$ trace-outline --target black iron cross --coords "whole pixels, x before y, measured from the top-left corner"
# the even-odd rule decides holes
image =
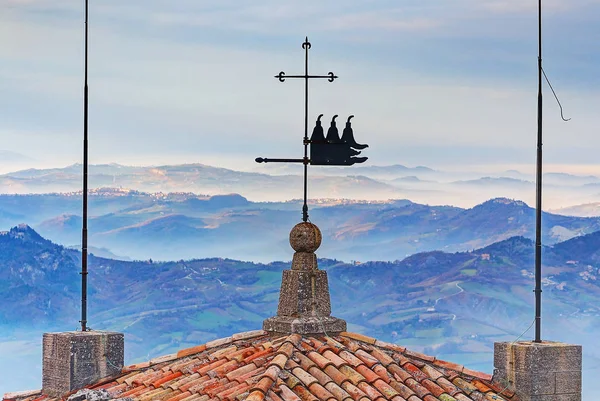
[[[327,79],[330,83],[339,77],[330,72],[326,75],[309,75],[308,66],[308,56],[311,44],[306,37],[302,47],[305,51],[305,75],[292,75],[288,76],[282,71],[274,77],[285,83],[285,78],[301,78],[305,80],[305,125],[303,142],[304,146],[304,157],[300,159],[280,159],[256,158],[256,162],[261,163],[275,162],[292,163],[304,163],[304,191],[303,218],[304,223],[308,220],[307,191],[307,181],[308,165],[341,165],[346,166],[365,162],[367,157],[354,157],[362,152],[355,149],[363,149],[369,146],[356,143],[354,139],[350,121],[354,116],[349,116],[342,137],[340,138],[335,120],[338,116],[333,116],[326,138],[323,132],[323,128],[320,121],[322,114],[318,116],[311,138],[308,138],[308,97],[309,79]],[[311,158],[308,157],[308,144],[311,148]]]

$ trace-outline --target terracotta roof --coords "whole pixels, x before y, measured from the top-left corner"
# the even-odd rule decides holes
[[[518,400],[514,393],[493,382],[491,375],[470,370],[462,366],[408,350],[404,347],[384,342],[358,334],[345,332],[335,336],[303,336],[296,334],[274,337],[263,330],[238,334],[125,368],[119,376],[108,378],[88,388],[98,390],[104,389],[114,398],[131,398],[142,401],[160,400],[167,401],[377,401],[471,401]],[[5,401],[58,401],[43,395],[39,392],[5,394]]]

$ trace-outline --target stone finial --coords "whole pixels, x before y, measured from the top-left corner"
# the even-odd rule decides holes
[[[289,235],[289,241],[292,248],[297,252],[313,253],[320,247],[322,240],[322,235],[320,229],[314,224],[307,222],[303,222],[294,226]]]
[[[297,224],[291,231],[289,239],[291,247],[296,251],[293,257],[291,269],[283,272],[277,316],[266,319],[263,323],[263,330],[283,334],[296,333],[302,334],[335,333],[346,330],[346,322],[342,320],[331,316],[331,307],[327,273],[318,269],[317,258],[315,252],[321,244],[322,236],[318,227],[312,223],[305,222]]]

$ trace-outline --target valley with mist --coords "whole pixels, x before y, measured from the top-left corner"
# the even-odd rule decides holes
[[[354,168],[350,176],[345,168],[324,169],[311,178],[310,218],[323,232],[323,243],[318,252],[320,268],[328,271],[334,315],[347,320],[350,329],[487,372],[491,372],[494,341],[513,341],[529,328],[533,318],[533,283],[535,210],[521,199],[530,199],[534,186],[530,177],[512,170],[495,176],[437,171],[426,167],[396,166]],[[300,174],[290,167],[270,173],[237,171],[201,165],[134,167],[111,165],[91,166],[89,203],[90,325],[94,330],[114,330],[126,333],[126,363],[139,362],[240,331],[256,329],[276,311],[282,270],[288,269],[293,252],[288,243],[289,230],[301,219]],[[3,362],[0,391],[39,387],[41,368],[41,333],[77,328],[80,301],[81,165],[55,169],[18,171],[0,176],[0,295],[4,299],[0,306],[0,358]],[[600,328],[600,213],[595,214],[598,177],[547,173],[545,188],[561,202],[549,202],[543,215],[544,333],[550,338],[584,345],[584,392],[595,391],[600,355],[595,346]],[[9,370],[15,362],[34,373],[24,378]]]

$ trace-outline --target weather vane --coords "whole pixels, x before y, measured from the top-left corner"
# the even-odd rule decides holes
[[[284,163],[304,163],[304,189],[303,222],[308,221],[307,188],[308,165],[328,165],[347,166],[367,161],[367,157],[357,157],[362,149],[369,145],[356,143],[350,121],[355,116],[349,115],[341,138],[335,121],[338,115],[333,116],[326,137],[321,122],[322,113],[318,117],[310,139],[308,135],[308,93],[310,79],[327,79],[330,83],[339,77],[330,72],[326,75],[309,75],[308,62],[308,56],[311,45],[307,37],[301,47],[305,50],[305,70],[304,75],[287,75],[282,71],[274,77],[285,83],[285,78],[301,78],[305,80],[305,122],[303,143],[304,147],[304,157],[300,159],[290,159],[256,158],[256,162],[261,163],[275,162]],[[310,144],[310,159],[307,151]]]

